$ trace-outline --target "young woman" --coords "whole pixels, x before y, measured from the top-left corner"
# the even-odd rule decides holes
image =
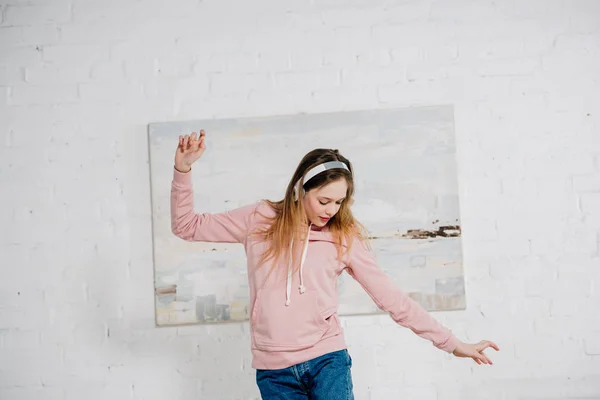
[[[205,133],[202,129],[198,134],[180,136],[175,157],[175,167],[171,193],[172,233],[185,240],[194,241],[240,243],[244,245],[247,257],[251,307],[250,311],[252,367],[256,369],[256,381],[263,399],[282,399],[345,400],[352,399],[351,357],[348,353],[337,313],[338,303],[337,278],[344,270],[358,281],[381,310],[388,312],[394,321],[430,341],[438,348],[459,357],[469,357],[479,364],[492,364],[483,351],[489,347],[499,350],[494,343],[487,341],[471,344],[462,343],[446,328],[429,315],[423,308],[397,288],[393,282],[377,265],[372,252],[367,245],[365,230],[354,218],[350,209],[354,192],[352,164],[336,150],[317,149],[310,152],[301,160],[288,185],[283,200],[275,202],[266,200],[219,214],[195,213],[193,207],[193,190],[191,180],[191,166],[206,150]]]

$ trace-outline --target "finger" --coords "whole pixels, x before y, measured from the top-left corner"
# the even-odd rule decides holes
[[[197,136],[195,132],[192,132],[191,137],[192,140],[195,141]]]
[[[193,147],[194,151],[196,151],[201,148],[201,141],[204,139],[200,131],[197,137],[195,132],[193,135]]]
[[[499,346],[495,343],[489,340],[483,340],[479,342],[479,344],[488,345],[486,346],[492,347],[496,349],[499,349]]]
[[[483,363],[490,365],[491,365],[491,362],[489,358],[488,358],[483,354],[480,355],[480,359],[481,359]]]
[[[190,147],[193,151],[197,151],[198,150],[200,145],[200,141],[199,141],[195,139],[191,139],[190,142]]]
[[[482,354],[482,358],[485,359],[486,363],[490,365],[492,365],[493,364],[490,358],[488,357],[484,354]]]
[[[499,347],[494,343],[490,341],[484,340],[486,341],[481,341],[476,347],[479,352],[480,350],[480,352],[489,347],[490,347],[496,350],[497,351],[499,351]]]
[[[186,151],[189,147],[190,138],[189,135],[185,135],[184,140],[184,149],[186,149]]]
[[[183,136],[179,135],[181,136],[179,136],[178,147],[182,147],[183,145]]]
[[[482,354],[476,351],[471,351],[473,352],[469,352],[468,356],[484,364],[486,363],[485,356]]]
[[[498,351],[500,350],[499,347],[496,343],[489,341],[487,341],[489,345],[489,347],[493,348],[494,350]]]
[[[475,362],[479,365],[481,365],[481,362],[478,358],[474,357],[473,358],[474,362]]]
[[[206,148],[205,143],[205,138],[206,134],[204,130],[200,130],[198,139],[199,141],[199,149],[204,149]]]

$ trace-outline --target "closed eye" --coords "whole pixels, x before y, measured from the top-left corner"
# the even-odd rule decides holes
[[[330,203],[328,202],[326,202],[320,201],[318,202],[322,205],[326,205]],[[337,205],[341,205],[343,201],[344,200],[336,202]]]

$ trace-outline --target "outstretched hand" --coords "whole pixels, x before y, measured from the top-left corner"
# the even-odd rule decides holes
[[[474,344],[469,344],[461,342],[459,344],[453,352],[456,357],[467,358],[471,358],[479,365],[483,364],[487,364],[492,365],[492,361],[484,354],[484,350],[488,348],[492,348],[497,351],[499,351],[499,347],[494,343],[487,340],[483,340],[478,343]]]
[[[191,169],[191,165],[200,158],[206,148],[205,137],[206,135],[203,129],[197,135],[194,131],[191,135],[179,136],[179,141],[175,156],[175,168],[181,172],[187,172]]]

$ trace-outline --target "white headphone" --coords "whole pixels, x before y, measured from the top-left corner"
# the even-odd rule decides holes
[[[304,176],[304,181],[302,177],[297,181],[294,187],[294,200],[297,201],[299,196],[297,194],[301,191],[303,196],[305,193],[303,188],[304,184],[317,175],[327,170],[334,169],[344,169],[350,171],[346,164],[340,161],[330,161],[316,166],[309,170]]]

